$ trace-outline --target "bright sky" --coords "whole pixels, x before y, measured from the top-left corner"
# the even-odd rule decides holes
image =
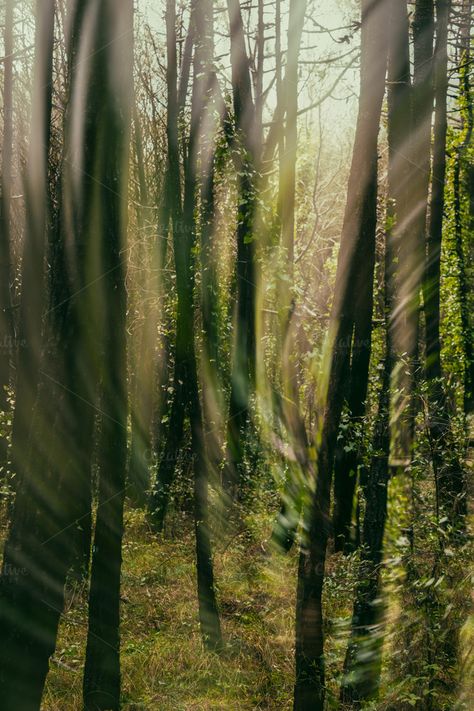
[[[335,134],[335,129],[344,132],[355,124],[359,75],[357,67],[357,58],[360,35],[345,28],[359,19],[358,0],[309,0],[301,51],[300,108],[308,106],[329,94],[321,109],[321,118],[324,134]],[[164,44],[165,38],[164,11],[165,0],[138,0],[139,9]],[[223,0],[217,0],[214,4],[216,11],[216,31],[227,32],[227,3]],[[265,7],[265,18],[268,37],[267,50],[270,55],[274,52],[273,7]],[[224,75],[228,64],[228,41],[216,36],[216,55],[227,55],[221,62]],[[289,1],[282,0],[282,47],[285,49]],[[340,61],[328,65],[320,62],[330,57],[341,57]],[[305,125],[319,115],[316,111],[304,116]],[[324,27],[336,30],[330,34],[319,31],[318,23]],[[271,58],[266,68],[270,70],[274,62]],[[251,18],[250,27],[255,27],[255,18]],[[244,23],[249,14],[243,10]],[[352,61],[355,68],[345,69]],[[268,82],[272,76],[271,70],[266,76]],[[269,103],[270,110],[274,102],[270,96]],[[177,0],[177,7],[184,3]]]

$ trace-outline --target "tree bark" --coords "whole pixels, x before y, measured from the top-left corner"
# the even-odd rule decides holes
[[[322,598],[326,549],[330,528],[330,495],[334,453],[343,403],[344,377],[347,366],[347,353],[351,338],[355,316],[352,288],[356,282],[361,263],[374,258],[377,194],[377,146],[387,61],[387,45],[386,32],[389,21],[389,4],[366,0],[362,6],[361,94],[345,216],[336,279],[335,295],[330,322],[330,339],[331,349],[327,364],[328,382],[323,413],[321,437],[317,460],[317,480],[307,520],[308,539],[300,551],[296,616],[296,678],[294,694],[294,711],[322,711],[325,697],[324,644]]]
[[[362,490],[366,503],[362,534],[358,579],[354,603],[350,637],[344,663],[344,675],[341,687],[341,702],[358,709],[363,702],[376,697],[379,685],[383,639],[382,624],[383,607],[380,598],[380,574],[383,556],[383,540],[387,511],[387,489],[389,478],[391,380],[393,362],[392,343],[393,279],[397,261],[394,247],[409,223],[409,200],[411,168],[406,152],[411,133],[412,98],[410,69],[408,10],[406,2],[391,0],[388,76],[388,142],[389,152],[388,175],[388,198],[384,278],[385,353],[376,424],[373,439],[374,452],[367,475],[363,481]]]
[[[214,582],[208,506],[208,464],[203,431],[203,417],[198,383],[197,364],[195,351],[194,308],[195,262],[193,254],[196,238],[195,202],[199,185],[198,174],[199,156],[203,157],[203,121],[210,98],[212,81],[205,38],[210,33],[211,11],[208,6],[206,14],[197,0],[192,4],[192,19],[196,33],[196,39],[191,116],[191,125],[185,169],[185,182],[183,212],[183,235],[175,234],[175,254],[178,289],[178,308],[181,312],[186,366],[186,401],[191,425],[194,479],[194,507],[196,546],[196,563],[199,613],[202,637],[205,648],[218,651],[222,645],[221,631]]]
[[[440,271],[444,200],[444,186],[446,175],[446,160],[448,65],[447,42],[449,9],[450,3],[446,0],[436,1],[436,40],[434,60],[435,95],[435,112],[432,183],[430,205],[430,221],[427,236],[427,256],[424,297],[424,305],[426,324],[426,374],[429,381],[441,378],[440,310]]]
[[[361,458],[360,443],[353,443],[357,436],[352,427],[356,426],[361,426],[365,414],[371,351],[373,304],[373,287],[375,247],[374,242],[374,252],[367,261],[361,263],[355,289],[354,327],[351,348],[351,361],[347,376],[349,383],[347,403],[352,426],[347,437],[343,437],[336,450],[334,473],[334,503],[333,522],[335,551],[350,551],[354,544],[351,533],[354,499]]]
[[[216,252],[218,246],[215,233],[216,225],[216,173],[219,167],[216,144],[220,127],[215,115],[220,113],[217,77],[214,65],[214,24],[212,3],[208,0],[201,2],[201,10],[196,17],[197,25],[196,29],[203,68],[201,86],[205,96],[206,107],[202,119],[199,176],[201,207],[200,213],[201,307],[203,338],[201,360],[203,371],[203,415],[206,432],[206,442],[208,461],[213,479],[217,481],[220,475],[219,469],[222,457],[222,449],[217,426],[219,415],[224,406],[224,398],[220,349],[219,291]]]
[[[27,196],[27,230],[22,275],[23,280],[21,326],[25,342],[19,354],[19,378],[26,374],[30,379],[18,380],[14,462],[17,469],[16,496],[11,525],[5,548],[0,591],[0,627],[5,644],[0,659],[0,685],[4,709],[39,709],[50,656],[54,652],[58,622],[62,610],[64,582],[75,553],[78,536],[77,530],[84,518],[82,490],[87,484],[84,479],[84,438],[88,413],[93,405],[84,386],[81,331],[84,302],[67,281],[64,261],[66,220],[52,236],[53,258],[49,309],[46,314],[44,336],[41,332],[44,300],[43,265],[47,231],[54,228],[50,225],[48,177],[54,20],[54,3],[38,3],[35,92],[31,154]],[[85,223],[84,204],[72,206],[81,225]],[[76,267],[80,273],[84,264],[76,263]],[[41,367],[39,361],[41,350],[44,356]],[[70,243],[73,252],[76,247],[73,239]],[[62,239],[62,249],[55,243]],[[39,373],[40,388],[36,396]]]
[[[455,216],[455,236],[459,275],[459,293],[462,331],[464,343],[464,409],[466,416],[474,412],[474,339],[470,316],[469,301],[469,292],[463,236],[465,228],[463,218],[462,204],[464,195],[470,196],[470,203],[473,200],[469,178],[469,173],[472,169],[472,164],[466,154],[472,142],[474,127],[474,110],[471,81],[471,48],[472,4],[471,0],[464,0],[461,11],[460,46],[459,93],[463,134],[461,143],[457,149],[455,159],[453,183]],[[468,221],[466,226],[468,234],[471,226]]]
[[[11,220],[12,176],[13,144],[13,30],[14,8],[13,0],[6,0],[5,4],[4,33],[4,51],[3,114],[4,118],[3,131],[1,175],[0,184],[0,410],[5,411],[9,409],[7,389],[10,384],[10,367],[14,355],[15,333],[12,311],[10,238]],[[8,452],[7,438],[0,436],[0,475],[4,475],[7,464]]]
[[[129,360],[134,362],[130,369],[131,391],[131,434],[130,455],[128,465],[128,494],[133,505],[142,507],[146,505],[150,481],[150,461],[152,449],[152,430],[153,412],[156,399],[154,384],[156,369],[156,364],[154,356],[155,340],[157,327],[155,311],[147,298],[144,305],[140,323],[135,333],[137,343],[130,353]],[[142,132],[138,112],[135,105],[134,116],[134,140],[138,179],[137,198],[137,225],[139,232],[139,257],[143,266],[144,277],[141,285],[148,293],[158,289],[158,279],[148,275],[148,269],[153,273],[161,265],[155,255],[158,251],[153,244],[151,260],[149,255],[148,238],[149,221],[147,215],[149,203],[144,161]]]
[[[179,305],[181,287],[177,277],[178,301],[178,312],[176,330],[175,364],[173,382],[173,399],[166,436],[165,445],[149,505],[150,519],[155,530],[159,533],[163,527],[178,454],[183,434],[185,411],[185,393],[184,376],[185,342],[188,335],[183,331],[182,310]],[[166,8],[167,54],[167,128],[168,156],[166,180],[169,188],[170,212],[175,250],[175,260],[177,265],[183,251],[177,237],[179,232],[184,232],[184,224],[182,214],[182,194],[181,187],[178,121],[179,107],[177,87],[177,66],[176,9],[174,0],[168,0]]]
[[[235,336],[231,380],[231,388],[227,435],[227,452],[223,478],[223,490],[232,498],[240,493],[244,471],[245,443],[250,422],[250,401],[254,389],[256,356],[255,329],[256,288],[254,223],[256,212],[256,183],[259,159],[259,139],[256,129],[256,114],[252,94],[249,59],[246,52],[244,30],[239,0],[227,0],[230,28],[233,101],[234,105],[235,135],[239,181],[239,191],[237,217],[237,262],[236,267],[237,289],[237,300],[235,316]]]
[[[344,662],[344,676],[341,688],[341,701],[355,708],[359,708],[362,702],[376,697],[379,688],[383,639],[382,621],[383,609],[381,600],[380,577],[383,554],[383,539],[387,514],[387,489],[389,477],[390,431],[389,419],[390,411],[390,381],[392,360],[388,350],[383,365],[384,371],[378,406],[377,420],[373,443],[376,454],[372,458],[367,477],[363,484],[362,489],[366,504],[362,535],[359,569],[351,626],[351,634]],[[387,311],[386,328],[389,329],[389,316]],[[385,348],[390,348],[389,341]]]
[[[284,100],[281,86],[277,87],[277,100],[284,106],[283,119],[279,144],[278,218],[281,230],[281,241],[286,261],[285,277],[280,285],[283,395],[281,402],[283,419],[290,438],[300,472],[290,472],[285,488],[280,512],[273,531],[273,540],[288,552],[294,542],[301,512],[302,490],[302,479],[310,479],[310,465],[308,453],[308,437],[303,419],[300,413],[299,390],[295,343],[295,301],[292,291],[294,284],[294,262],[296,179],[298,115],[298,77],[299,55],[307,3],[292,0],[290,7]],[[281,58],[277,59],[277,82],[281,83]],[[278,41],[277,53],[281,52]]]
[[[426,373],[429,385],[429,424],[433,466],[436,480],[440,506],[453,528],[464,527],[463,519],[467,511],[464,471],[456,453],[452,435],[449,407],[441,380],[442,375],[440,329],[440,301],[441,255],[445,198],[448,78],[448,30],[451,5],[450,0],[436,0],[435,90],[435,112],[432,181],[430,205],[430,220],[427,238],[427,258],[425,275],[424,296],[426,331]]]
[[[197,230],[195,214],[195,203],[199,185],[198,166],[202,143],[202,123],[206,110],[211,82],[205,37],[210,32],[209,23],[212,15],[193,1],[190,24],[195,37],[194,67],[190,130],[184,165],[184,200],[181,208],[181,189],[179,172],[177,134],[174,110],[176,106],[176,80],[175,61],[176,57],[174,0],[169,0],[167,17],[168,37],[168,142],[169,160],[168,167],[170,178],[175,187],[175,198],[172,214],[173,238],[178,302],[175,377],[175,391],[173,427],[170,431],[153,498],[152,520],[162,526],[164,516],[163,505],[169,495],[169,489],[176,464],[175,459],[180,447],[185,413],[189,415],[192,439],[194,482],[194,505],[198,599],[202,638],[206,648],[215,650],[220,648],[222,644],[219,616],[214,587],[211,541],[208,520],[208,467],[203,430],[203,420],[199,389],[195,348],[194,312],[195,266],[194,250]]]
[[[104,331],[102,350],[102,420],[99,491],[93,551],[89,600],[89,619],[83,689],[85,710],[120,709],[120,586],[127,445],[126,297],[124,251],[126,246],[128,165],[130,121],[130,109],[132,102],[132,65],[133,4],[131,0],[102,0],[97,11],[97,52],[95,56],[95,72],[91,77],[89,110],[94,118],[99,151],[96,157],[96,169],[101,176],[95,191],[95,204],[104,206],[97,215],[101,233],[102,296]],[[114,69],[120,61],[120,76]]]
[[[27,206],[21,277],[21,291],[18,332],[18,350],[16,362],[15,405],[12,430],[12,450],[13,486],[17,487],[22,477],[22,469],[27,466],[27,447],[30,425],[38,386],[42,344],[42,322],[46,300],[45,271],[44,264],[47,231],[50,225],[51,213],[51,199],[48,177],[48,164],[50,153],[52,98],[53,47],[54,41],[54,2],[49,0],[45,3],[37,3],[37,13],[35,47],[35,74],[33,96],[33,113],[25,191]]]
[[[410,167],[411,176],[405,198],[400,203],[401,215],[397,216],[397,228],[394,235],[394,247],[399,263],[394,291],[394,306],[392,319],[393,343],[396,361],[400,363],[394,373],[396,384],[394,388],[396,395],[394,407],[397,416],[392,426],[393,451],[392,462],[402,470],[411,463],[414,435],[415,407],[414,391],[419,369],[419,330],[420,286],[423,282],[424,254],[426,231],[427,207],[431,171],[430,158],[431,134],[431,122],[433,106],[432,71],[434,22],[433,9],[433,0],[417,0],[413,18],[413,36],[414,56],[411,137],[401,138],[398,149],[401,161],[406,160]]]

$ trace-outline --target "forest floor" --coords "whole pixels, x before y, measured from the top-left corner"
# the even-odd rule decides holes
[[[291,711],[294,671],[294,619],[297,567],[296,550],[287,555],[268,550],[273,516],[254,513],[231,532],[215,539],[215,568],[225,647],[220,655],[203,652],[198,622],[193,527],[189,515],[173,514],[163,536],[153,536],[142,511],[126,509],[123,556],[121,644],[123,711],[248,711],[260,709],[271,711]],[[82,711],[82,682],[87,626],[87,585],[75,583],[68,586],[65,609],[61,622],[56,653],[52,659],[41,711]],[[326,664],[328,709],[339,708],[339,683],[349,631],[356,571],[356,557],[331,554],[328,560],[324,592],[325,604]],[[420,706],[410,702],[411,694],[398,677],[395,683],[385,683],[381,701],[370,708],[391,711]],[[387,616],[390,633],[386,636],[384,660],[393,658],[394,645],[400,645],[400,602],[390,605]],[[459,702],[459,689],[433,705],[431,709],[469,709],[472,687],[464,690],[465,702]],[[474,640],[473,621],[464,639]],[[384,669],[384,678],[390,679],[391,672]]]
[[[216,542],[215,569],[225,645],[225,650],[220,656],[203,651],[198,622],[193,533],[189,519],[175,521],[164,537],[152,536],[142,512],[127,510],[124,542],[121,628],[123,709],[129,711],[149,710],[154,711],[249,711],[253,709],[283,710],[292,708],[294,665],[294,618],[297,558],[295,552],[288,555],[273,553],[271,557],[260,542],[271,532],[271,519],[257,520],[254,515],[250,526]],[[81,709],[82,675],[87,625],[87,595],[85,585],[69,589],[55,656],[52,662],[43,705],[44,711],[72,711]],[[328,652],[328,679],[334,679],[344,651],[351,604],[352,577],[348,569],[350,562],[340,557],[336,566],[332,562],[326,590],[335,603],[334,589],[338,590],[338,606],[327,610]],[[345,624],[346,632],[337,633]],[[337,694],[337,685],[331,690]]]

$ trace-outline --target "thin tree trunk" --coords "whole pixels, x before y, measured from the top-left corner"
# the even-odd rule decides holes
[[[153,383],[156,370],[154,359],[154,341],[157,330],[154,310],[146,297],[141,321],[136,334],[137,344],[133,350],[133,365],[130,372],[131,386],[131,435],[130,456],[128,466],[128,494],[132,502],[138,506],[144,506],[147,501],[147,494],[150,483],[150,456],[152,448],[152,431],[153,409],[155,398]],[[143,143],[139,116],[135,105],[134,118],[134,139],[138,178],[137,207],[137,225],[139,233],[140,256],[144,271],[156,267],[156,258],[149,264],[148,244],[147,240],[149,223],[146,213],[149,207],[143,152]],[[149,285],[148,274],[145,274],[143,285],[147,293],[159,281],[155,278]]]
[[[206,442],[208,461],[213,479],[217,480],[219,475],[218,471],[222,457],[222,449],[218,434],[218,425],[219,415],[224,406],[222,371],[219,346],[220,342],[219,293],[216,252],[217,242],[215,234],[216,224],[216,198],[215,194],[216,173],[219,163],[216,154],[217,131],[220,127],[216,118],[219,107],[219,97],[217,89],[217,78],[214,65],[214,27],[212,2],[205,0],[201,3],[201,10],[196,17],[197,25],[196,29],[203,66],[202,89],[205,94],[206,107],[202,120],[199,176],[201,205],[200,215],[201,265],[201,305],[203,340],[201,360],[203,371],[202,381],[203,413],[206,432]]]
[[[464,526],[463,520],[466,513],[466,496],[464,474],[461,463],[456,455],[451,428],[449,407],[441,382],[440,301],[441,257],[445,195],[444,189],[446,174],[447,106],[448,80],[448,29],[451,4],[449,0],[436,0],[435,91],[435,112],[432,184],[430,206],[430,221],[427,239],[427,258],[424,294],[426,333],[426,373],[429,384],[429,422],[432,457],[440,504],[452,527]]]
[[[219,651],[222,647],[222,637],[219,614],[215,592],[211,542],[209,524],[208,475],[208,463],[205,451],[205,444],[202,416],[198,386],[195,354],[191,353],[191,369],[189,385],[190,416],[192,437],[194,480],[194,506],[196,549],[196,564],[199,614],[201,633],[205,647],[212,651]]]
[[[374,260],[375,251],[361,264],[355,288],[354,328],[351,347],[351,361],[348,376],[349,383],[348,406],[352,425],[361,426],[365,413],[371,351],[373,298]],[[337,447],[335,459],[334,505],[333,522],[335,551],[351,550],[353,546],[351,531],[354,500],[361,456],[360,445],[354,446],[355,434],[350,427],[348,436],[352,438],[352,443],[344,436]]]
[[[185,183],[183,213],[183,235],[175,234],[175,252],[178,292],[178,308],[182,319],[186,369],[185,379],[186,387],[186,399],[190,421],[192,438],[194,481],[194,513],[195,521],[197,588],[201,632],[205,648],[219,650],[222,645],[220,622],[215,592],[211,544],[208,517],[208,463],[206,454],[201,403],[198,385],[197,364],[195,350],[194,308],[195,262],[193,254],[196,238],[195,202],[199,185],[198,180],[198,160],[203,158],[203,121],[210,99],[212,85],[208,49],[205,39],[210,30],[211,8],[204,14],[201,3],[195,0],[191,8],[193,26],[196,32],[196,40],[191,115],[191,126],[185,170]]]
[[[14,351],[15,336],[12,312],[11,285],[11,268],[10,245],[13,143],[13,29],[14,7],[13,0],[6,0],[5,4],[4,33],[4,47],[5,57],[3,63],[4,74],[3,97],[3,117],[4,115],[0,191],[0,410],[6,412],[9,408],[7,390],[10,383],[10,367]],[[1,435],[0,440],[0,475],[4,474],[7,463],[7,439]]]
[[[375,454],[372,459],[367,477],[362,487],[366,505],[363,525],[359,569],[351,626],[351,633],[344,664],[344,676],[341,688],[341,701],[358,709],[361,702],[374,698],[377,694],[380,680],[383,633],[381,625],[383,610],[380,598],[380,575],[383,556],[383,540],[387,511],[387,489],[389,476],[390,428],[390,379],[392,363],[389,339],[387,337],[383,377],[379,400],[376,426],[373,441]],[[389,329],[389,312],[386,308],[386,328]]]
[[[256,114],[252,96],[249,60],[246,52],[244,30],[239,0],[227,0],[230,27],[231,47],[232,85],[236,131],[235,138],[239,167],[239,189],[237,223],[237,263],[236,267],[237,289],[237,300],[235,316],[235,336],[231,380],[231,388],[227,435],[227,453],[223,479],[224,490],[232,497],[240,493],[244,471],[245,444],[250,422],[250,401],[254,389],[256,354],[255,328],[256,287],[254,222],[256,214],[256,179],[258,167],[259,141],[256,130]]]
[[[362,263],[374,259],[377,195],[377,152],[380,118],[385,86],[387,55],[386,31],[389,23],[389,4],[366,0],[362,6],[361,94],[352,165],[349,181],[348,194],[336,279],[335,295],[330,324],[331,355],[328,360],[328,383],[323,414],[321,437],[317,460],[317,481],[308,516],[308,539],[300,551],[296,616],[296,677],[294,697],[294,711],[322,711],[325,697],[324,644],[322,598],[326,549],[330,526],[330,495],[334,453],[343,403],[343,379],[347,363],[347,351],[351,338],[355,315],[353,310],[354,302],[352,290]]]
[[[196,34],[190,131],[184,167],[184,199],[182,208],[177,143],[177,135],[174,110],[176,106],[176,74],[175,9],[174,0],[170,0],[167,7],[168,61],[168,142],[169,161],[168,166],[170,178],[175,187],[175,199],[172,214],[174,250],[178,302],[175,377],[175,397],[172,414],[174,426],[169,432],[165,453],[152,502],[152,520],[163,526],[164,509],[176,463],[175,458],[180,448],[183,422],[186,410],[190,419],[193,455],[197,582],[200,623],[204,645],[210,649],[219,649],[222,643],[220,625],[214,585],[211,543],[208,522],[208,468],[203,431],[203,421],[199,390],[195,349],[194,305],[195,267],[194,249],[196,240],[195,204],[198,188],[198,158],[201,154],[202,126],[211,87],[206,43],[203,33],[209,32],[210,10],[206,16],[198,3],[194,1],[191,10],[190,31]],[[176,430],[176,422],[181,429]]]
[[[177,278],[178,300],[178,313],[176,327],[176,343],[173,385],[173,399],[163,453],[149,504],[150,519],[154,528],[159,532],[162,530],[178,455],[182,440],[185,412],[185,394],[184,375],[185,343],[187,336],[183,329],[179,297],[180,286]],[[173,230],[176,263],[181,257],[182,248],[177,240],[177,234],[183,230],[178,121],[179,107],[177,85],[177,64],[176,9],[174,0],[168,0],[166,8],[167,54],[167,124],[168,158],[166,178],[170,201],[169,209]]]
[[[290,437],[297,461],[304,478],[309,476],[308,438],[304,422],[300,414],[299,399],[299,390],[295,343],[295,303],[292,291],[294,283],[294,248],[296,224],[295,219],[297,145],[298,119],[298,73],[299,55],[307,3],[294,0],[290,3],[287,62],[284,86],[285,100],[280,86],[277,92],[279,99],[285,107],[286,123],[282,127],[279,145],[279,173],[278,212],[281,229],[281,244],[283,248],[286,262],[285,277],[281,285],[282,318],[281,316],[283,398],[282,403],[283,418]],[[273,534],[273,539],[285,550],[289,550],[293,545],[301,511],[301,476],[291,471],[283,493],[283,501]],[[281,66],[277,64],[277,79],[281,72]]]
[[[178,457],[183,437],[185,413],[185,389],[184,385],[185,369],[183,362],[175,362],[173,401],[170,413],[164,449],[161,458],[155,483],[150,497],[149,506],[150,520],[154,530],[158,533],[162,532],[165,518]],[[182,329],[178,324],[177,333],[177,341],[182,339],[181,333]]]
[[[471,46],[472,6],[471,0],[464,0],[462,7],[460,49],[459,91],[462,108],[461,114],[463,131],[462,141],[457,150],[455,159],[453,183],[455,216],[455,237],[459,276],[459,297],[465,360],[464,369],[464,410],[466,415],[474,412],[474,339],[469,310],[469,289],[464,251],[464,242],[463,238],[464,230],[462,206],[464,190],[469,197],[469,172],[470,168],[469,159],[466,154],[472,141],[474,126],[474,111],[471,81]],[[468,233],[470,225],[467,223]]]
[[[464,251],[462,208],[462,192],[463,182],[461,153],[459,150],[454,167],[453,183],[455,222],[455,243],[458,269],[460,310],[464,348],[464,414],[470,414],[474,408],[474,348],[468,300],[469,288],[466,270],[466,262]]]
[[[426,374],[429,381],[441,378],[440,311],[440,272],[441,250],[444,204],[444,186],[446,175],[446,157],[448,68],[447,41],[449,9],[450,3],[446,0],[438,0],[436,4],[435,84],[435,112],[432,184],[430,206],[430,220],[427,238],[427,256],[425,293],[426,345]]]

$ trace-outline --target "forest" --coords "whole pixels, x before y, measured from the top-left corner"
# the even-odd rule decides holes
[[[474,643],[472,515],[474,452],[474,21],[473,0],[0,0],[0,711],[332,711],[468,711],[474,708]]]

